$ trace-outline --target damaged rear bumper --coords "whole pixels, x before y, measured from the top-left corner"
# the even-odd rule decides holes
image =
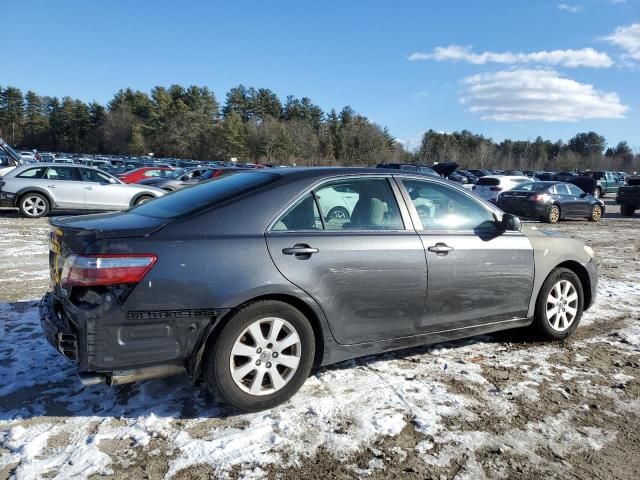
[[[42,298],[39,307],[41,325],[47,340],[55,350],[78,367],[78,375],[83,384],[90,385],[101,383],[120,384],[169,376],[185,372],[191,358],[204,342],[210,327],[227,310],[186,310],[179,314],[174,311],[161,315],[156,312],[125,312],[119,304],[89,312],[78,308],[49,292]]]

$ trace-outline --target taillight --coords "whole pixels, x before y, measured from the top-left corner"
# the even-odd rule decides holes
[[[490,191],[502,191],[502,187],[492,187],[491,186]]]
[[[62,275],[62,283],[65,287],[76,286],[94,286],[139,283],[157,261],[157,256],[150,254],[103,254],[101,255],[73,255],[67,258],[64,265]]]
[[[549,195],[545,194],[537,194],[530,197],[529,196],[530,200],[537,201],[546,201],[550,198]]]

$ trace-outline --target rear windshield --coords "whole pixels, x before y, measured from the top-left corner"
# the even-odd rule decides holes
[[[532,182],[528,182],[530,183],[525,183],[517,186],[514,190],[521,191],[536,191],[536,192],[544,190],[550,186],[550,184],[544,183]]]
[[[232,174],[218,177],[195,186],[178,191],[132,208],[129,212],[145,216],[160,218],[176,218],[194,213],[201,210],[211,207],[269,184],[277,180],[279,176],[274,174],[259,172],[239,172]]]
[[[496,178],[492,178],[482,177],[477,181],[477,185],[486,186],[496,186],[500,185],[500,179]]]

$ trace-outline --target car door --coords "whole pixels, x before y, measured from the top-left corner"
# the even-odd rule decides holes
[[[425,331],[439,331],[526,317],[533,286],[534,268],[533,249],[527,237],[520,232],[504,232],[498,226],[495,212],[462,189],[434,180],[407,178],[399,178],[403,194],[426,252],[428,277],[427,301],[421,327]]]
[[[420,239],[412,227],[406,207],[397,201],[398,189],[389,176],[376,176],[330,180],[305,195],[273,223],[266,235],[269,251],[274,262],[284,277],[315,299],[326,315],[334,338],[341,344],[355,344],[414,335],[419,331],[426,295],[427,276],[424,250]],[[331,210],[343,203],[341,191],[351,192],[359,197],[348,217],[328,215]]]
[[[607,183],[606,190],[607,193],[616,193],[618,189],[619,185],[619,178],[611,172],[605,172],[606,180]]]
[[[83,179],[83,184],[86,209],[105,210],[121,209],[130,206],[125,198],[125,190],[126,186],[123,185],[113,177],[105,173],[93,168],[80,168]]]
[[[68,166],[58,165],[48,167],[43,178],[44,182],[39,182],[44,185],[46,189],[50,191],[55,203],[58,207],[74,209],[83,209],[85,205],[84,198],[84,194],[82,178],[77,168]]]
[[[585,216],[589,215],[590,211],[590,199],[586,195],[584,191],[575,185],[567,184],[566,186],[568,190],[572,200],[573,208],[574,215],[579,216]]]

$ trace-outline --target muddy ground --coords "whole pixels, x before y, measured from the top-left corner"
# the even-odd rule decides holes
[[[46,220],[23,220],[11,212],[0,212],[0,323],[4,339],[0,345],[0,427],[0,479],[13,477],[171,478],[263,477],[288,479],[377,478],[477,478],[640,479],[640,215],[624,220],[609,199],[607,216],[599,224],[571,220],[553,226],[536,224],[583,240],[597,252],[601,278],[597,301],[571,339],[557,344],[530,342],[526,332],[511,332],[360,359],[318,370],[289,404],[260,414],[242,415],[232,412],[203,390],[193,389],[187,379],[158,380],[114,389],[103,386],[82,388],[73,377],[73,368],[48,348],[40,338],[34,303],[48,288]]]

